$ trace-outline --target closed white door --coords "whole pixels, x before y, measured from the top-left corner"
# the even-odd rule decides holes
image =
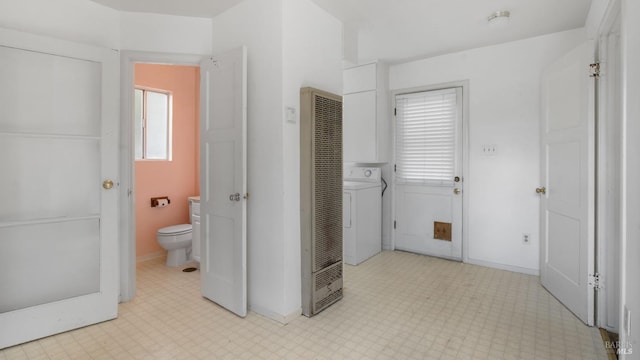
[[[462,202],[463,192],[462,169],[462,87],[396,95],[395,100],[396,107],[395,158],[395,174],[394,185],[395,203],[394,240],[396,249],[457,260],[462,260]]]
[[[594,309],[594,291],[588,276],[593,272],[594,256],[594,124],[593,81],[588,74],[589,64],[593,58],[593,45],[586,43],[571,51],[548,67],[543,74],[542,85],[543,111],[541,152],[542,156],[541,166],[542,184],[537,190],[540,195],[541,227],[541,284],[587,325],[593,325]]]
[[[246,316],[247,311],[246,272],[246,204],[248,195],[246,191],[246,100],[247,64],[246,47],[223,54],[204,59],[201,64],[201,92],[202,96],[201,121],[201,234],[202,238],[201,259],[201,289],[203,296],[215,302],[242,317]]]
[[[109,49],[98,48],[0,29],[0,168],[0,272],[0,348],[6,347],[114,318],[118,309],[118,223],[118,105],[119,54]]]

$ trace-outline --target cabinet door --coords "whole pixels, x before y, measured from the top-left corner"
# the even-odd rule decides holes
[[[343,98],[343,136],[344,162],[377,162],[377,155],[376,146],[377,142],[376,115],[376,91],[369,91],[365,92],[345,95]]]
[[[376,64],[368,64],[344,70],[343,77],[343,93],[347,94],[365,91],[376,90],[377,86],[376,82],[377,78],[376,71]]]

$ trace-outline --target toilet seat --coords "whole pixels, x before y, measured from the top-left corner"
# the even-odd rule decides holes
[[[180,225],[175,225],[162,228],[158,230],[158,235],[167,236],[174,236],[186,234],[192,232],[192,225],[190,224],[178,224]]]

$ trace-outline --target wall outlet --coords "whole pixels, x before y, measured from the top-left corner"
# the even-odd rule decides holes
[[[524,233],[523,232],[522,239],[522,240],[525,245],[529,245],[531,242],[531,238],[530,234]]]
[[[496,156],[497,154],[497,146],[494,144],[484,144],[486,145],[482,145],[482,151],[483,155],[488,156]]]

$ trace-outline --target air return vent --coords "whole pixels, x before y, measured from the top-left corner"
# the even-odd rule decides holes
[[[342,298],[342,254],[343,250],[342,239],[342,100],[340,96],[311,88],[302,88],[301,92],[300,131],[301,152],[300,156],[301,178],[301,235],[302,267],[302,291],[303,315],[312,316]]]

